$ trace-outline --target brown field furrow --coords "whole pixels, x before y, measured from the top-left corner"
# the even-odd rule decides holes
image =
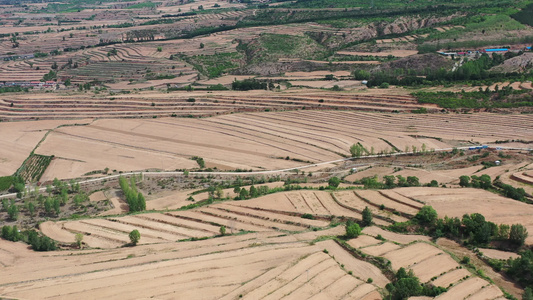
[[[467,270],[463,268],[459,269],[456,269],[448,272],[434,280],[432,283],[436,286],[448,287],[449,286],[456,283],[466,276],[471,276],[471,273]]]
[[[400,267],[409,268],[413,265],[426,259],[444,252],[439,249],[435,247],[428,244],[422,243],[416,243],[388,253],[383,256],[391,261],[392,268],[396,270],[400,268]]]
[[[484,287],[490,285],[488,282],[478,277],[472,277],[456,285],[451,288],[445,293],[438,296],[434,299],[445,300],[450,300],[463,299],[469,296],[474,294]]]
[[[99,231],[92,226],[78,222],[68,222],[64,224],[64,228],[69,231],[78,233],[82,233],[85,237],[84,238],[84,243],[92,247],[97,248],[109,248],[118,247],[128,243],[130,239],[124,234],[120,236],[106,232]]]
[[[366,199],[373,205],[378,207],[384,205],[386,210],[389,209],[400,212],[401,214],[406,216],[410,218],[418,213],[418,209],[412,207],[396,201],[394,201],[389,198],[382,196],[378,191],[368,190],[358,190],[353,192],[362,199]]]
[[[364,284],[358,286],[352,291],[343,298],[341,299],[360,299],[373,300],[382,299],[380,294],[379,293],[375,294],[377,292],[374,286],[373,285],[364,283]]]
[[[123,224],[150,230],[150,231],[158,234],[157,238],[162,238],[171,241],[175,241],[179,239],[189,238],[195,235],[189,230],[167,224],[136,217],[138,216],[124,216],[126,217],[114,218],[109,218],[109,220],[117,222]],[[199,236],[206,236],[206,234],[202,234],[204,235]]]
[[[45,235],[49,237],[54,240],[64,243],[75,243],[75,234],[64,229],[63,222],[57,222],[47,221],[39,224],[39,230]]]
[[[413,200],[409,198],[399,194],[392,190],[381,190],[379,191],[378,191],[381,195],[391,200],[415,209],[417,210],[421,209],[424,205],[424,204]]]
[[[118,222],[114,219],[89,219],[85,220],[79,221],[79,223],[90,226],[95,228],[94,230],[98,233],[107,232],[105,233],[122,236],[119,239],[129,240],[128,234],[133,230],[137,229],[143,237],[143,241],[140,243],[157,243],[166,241],[163,235],[170,239],[169,235],[145,228],[138,228],[129,224],[118,221]]]
[[[334,200],[338,205],[347,210],[351,211],[350,215],[354,215],[358,218],[362,218],[362,212],[367,205],[363,200],[355,196],[354,191],[347,191],[343,192],[335,192],[332,196]],[[388,216],[385,216],[385,213],[376,209],[375,207],[370,206],[369,208],[373,214],[374,218],[373,222],[379,225],[387,225],[395,222]]]
[[[319,253],[314,253],[308,256],[301,257],[294,265],[286,267],[283,271],[272,277],[267,277],[265,281],[260,286],[256,286],[257,282],[253,281],[246,284],[242,289],[238,289],[230,294],[226,295],[223,299],[233,299],[232,297],[239,296],[235,291],[241,292],[251,299],[260,299],[266,296],[270,293],[282,287],[286,284],[296,279],[308,270],[315,268],[323,268],[323,266],[329,266],[331,263],[325,263],[331,259],[327,255],[323,255]]]
[[[411,243],[415,241],[426,241],[428,242],[432,240],[429,237],[420,235],[410,235],[400,234],[384,230],[378,227],[373,226],[363,228],[363,233],[369,235],[374,236],[380,235],[387,240],[403,244],[407,244]]]
[[[324,289],[315,294],[307,299],[312,299],[316,300],[321,299],[341,299],[355,288],[353,286],[357,287],[363,283],[355,278],[349,275],[345,275]]]
[[[489,221],[499,224],[506,224],[510,225],[519,223],[525,226],[528,231],[533,231],[533,220],[531,217],[533,214],[533,208],[528,204],[498,195],[484,190],[469,188],[456,188],[452,189],[438,188],[428,188],[423,189],[419,188],[407,188],[395,189],[398,193],[418,199],[433,207],[438,213],[440,218],[444,218],[445,216],[462,218],[464,214],[480,213]],[[533,244],[533,237],[526,238],[526,244]]]
[[[207,223],[215,224],[219,224],[219,226],[225,226],[229,232],[244,230],[247,231],[270,231],[273,229],[267,227],[243,221],[239,218],[234,217],[225,215],[217,210],[207,208],[203,208],[198,210],[189,212],[185,211],[184,212],[180,212],[179,216],[186,216],[196,220],[203,221]]]
[[[284,280],[280,280],[280,282],[271,289],[267,295],[264,295],[262,299],[268,300],[269,299],[280,299],[294,291],[303,285],[306,285],[309,281],[323,273],[330,271],[334,272],[340,268],[336,263],[336,262],[328,257],[329,258],[317,264],[310,267],[309,269],[303,270]]]
[[[220,218],[224,218],[228,220],[234,220],[239,223],[250,225],[257,228],[262,231],[270,229],[276,230],[299,231],[305,230],[305,227],[298,226],[281,223],[257,218],[253,217],[236,214],[227,211],[223,209],[217,209],[216,206],[211,206],[213,207],[202,208],[198,210],[199,212]]]
[[[366,235],[360,235],[360,236],[354,239],[350,239],[347,243],[351,246],[357,249],[364,247],[380,244],[381,240],[376,239],[373,237]]]
[[[506,260],[510,258],[516,259],[516,258],[520,257],[517,253],[505,251],[500,250],[492,249],[479,248],[479,251],[485,256],[491,259],[493,259]]]
[[[312,193],[331,215],[338,216],[349,216],[353,214],[354,212],[343,207],[338,204],[333,197],[331,193],[316,192]]]
[[[422,261],[417,263],[413,266],[410,267],[410,268],[420,280],[420,282],[428,282],[434,277],[438,276],[443,273],[457,268],[460,265],[448,255],[444,253],[426,259]]]
[[[465,299],[470,300],[479,300],[494,299],[498,297],[504,296],[503,292],[496,286],[495,285],[491,285],[487,287],[485,287],[476,293]]]
[[[393,243],[387,242],[384,243],[379,245],[365,247],[359,249],[366,254],[368,254],[374,256],[382,256],[391,251],[396,250],[400,248],[401,247]]]
[[[181,219],[175,216],[168,214],[143,214],[135,216],[142,219],[150,220],[161,223],[168,224],[173,226],[187,228],[192,232],[196,232],[197,235],[215,234],[219,232],[218,229],[220,228],[202,223],[190,221],[185,219]]]
[[[70,294],[70,296],[81,293],[93,293],[93,295],[106,295],[107,297],[115,295],[117,286],[129,283],[139,293],[154,293],[147,286],[161,285],[165,287],[165,282],[169,283],[182,284],[181,290],[188,285],[201,284],[204,280],[208,281],[212,278],[217,278],[219,282],[240,280],[241,276],[224,276],[236,266],[236,262],[240,259],[246,259],[247,262],[242,266],[248,270],[247,275],[260,274],[264,269],[269,267],[269,263],[282,259],[291,258],[295,256],[290,254],[291,248],[276,250],[272,251],[268,260],[257,254],[266,250],[261,248],[255,249],[251,248],[240,253],[235,251],[218,254],[210,254],[205,256],[154,262],[144,265],[130,265],[129,267],[93,273],[83,273],[72,278],[74,282],[62,285],[64,288],[60,290],[48,288],[47,284],[54,284],[54,281],[61,280],[52,278],[42,282],[33,283],[34,288],[25,293],[35,292],[38,287],[42,296],[49,292],[49,296]],[[205,268],[198,268],[199,264],[207,264]],[[213,261],[217,261],[218,268],[213,267]],[[151,279],[167,280],[159,283]],[[26,289],[31,288],[27,285]]]
[[[304,284],[298,287],[297,289],[290,292],[280,299],[308,299],[322,290],[328,287],[333,284],[341,278],[347,276],[345,272],[338,267],[334,266],[333,268],[327,269],[315,276],[311,278]]]
[[[333,256],[335,260],[339,262],[339,264],[344,264],[345,268],[345,272],[352,271],[354,276],[364,282],[366,282],[368,278],[373,278],[373,284],[379,287],[384,288],[386,284],[390,282],[382,273],[377,267],[367,262],[359,260],[354,257],[333,240],[328,240],[321,242],[317,243],[321,248],[328,250],[329,254]]]
[[[300,194],[306,203],[316,214],[323,215],[331,215],[331,212],[327,210],[327,209],[319,200],[314,194],[315,193],[302,193]]]
[[[263,211],[251,208],[244,205],[235,205],[231,203],[223,204],[217,205],[222,208],[227,209],[235,213],[240,213],[254,217],[269,220],[306,227],[324,227],[330,224],[328,222],[320,220],[314,220],[306,219],[299,217],[295,216],[291,216],[268,211]]]

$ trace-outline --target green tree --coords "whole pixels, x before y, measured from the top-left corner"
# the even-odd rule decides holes
[[[350,239],[355,238],[359,236],[361,232],[361,229],[359,225],[358,224],[351,221],[348,221],[345,228],[346,232],[346,237]]]
[[[18,219],[18,208],[15,204],[11,204],[11,205],[8,210],[9,219],[15,221]]]
[[[132,245],[136,245],[139,241],[141,237],[140,233],[139,231],[135,229],[129,233],[129,237]]]
[[[81,249],[82,247],[83,238],[83,234],[81,233],[77,233],[75,236],[75,241],[77,246]]]
[[[328,184],[330,187],[337,188],[339,186],[341,181],[340,180],[338,177],[332,177],[328,180]]]
[[[146,202],[145,198],[142,193],[138,193],[137,198],[137,211],[142,211],[146,210]]]
[[[12,240],[12,228],[13,227],[5,225],[7,226],[3,226],[2,229],[1,234],[3,239],[10,240]]]
[[[240,190],[239,197],[242,201],[243,200],[247,199],[249,194],[248,192],[249,191],[244,188],[243,188]]]
[[[500,224],[498,228],[498,236],[497,234],[498,239],[502,240],[506,240],[509,239],[510,230],[510,226],[506,224]]]
[[[463,175],[464,176],[460,176],[459,179],[460,180],[459,185],[462,187],[469,187],[470,185],[470,178],[469,176]]]
[[[28,205],[28,210],[30,214],[31,217],[33,217],[35,212],[35,206],[33,202],[29,202]]]
[[[219,230],[220,231],[220,235],[224,236],[226,233],[226,228],[225,226],[221,226]]]
[[[436,211],[430,206],[426,206],[428,205],[422,207],[415,217],[417,219],[419,223],[429,225],[434,224],[437,219],[438,215]]]
[[[531,288],[530,287],[526,287],[526,290],[525,288],[524,293],[522,297],[522,300],[533,300],[533,293]]]
[[[525,241],[528,236],[528,234],[527,230],[523,225],[519,224],[513,224],[511,227],[509,236],[509,240],[514,243],[520,246],[524,245]]]
[[[363,226],[369,226],[372,224],[372,220],[373,218],[371,210],[370,210],[367,205],[364,210],[362,212],[362,218]]]

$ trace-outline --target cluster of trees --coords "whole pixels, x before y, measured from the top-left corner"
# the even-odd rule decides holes
[[[142,211],[146,210],[146,201],[142,193],[138,192],[136,185],[134,176],[130,177],[130,184],[126,178],[121,176],[119,179],[119,184],[122,190],[128,204],[130,212],[135,212]]]
[[[200,168],[205,168],[205,162],[203,158],[201,157],[195,156],[191,158],[191,159],[196,161],[198,164]],[[191,97],[190,99],[192,99]]]
[[[20,231],[15,224],[15,226],[6,226],[8,225],[2,227],[1,233],[1,237],[4,239],[15,242],[19,241],[23,241],[31,245],[33,250],[38,251],[52,251],[57,249],[56,243],[51,239],[45,236],[40,236],[35,230]]]
[[[239,196],[235,197],[235,200],[243,200],[251,198],[254,198],[268,194],[273,192],[274,189],[271,189],[267,186],[260,186],[256,188],[253,184],[248,190],[244,188],[239,187],[235,187],[234,190],[235,193],[239,194]]]
[[[509,259],[507,262],[507,266],[504,270],[509,276],[521,284],[521,285],[526,287],[523,299],[531,300],[533,297],[531,292],[531,288],[533,288],[533,251],[527,250],[521,253],[520,257],[513,259]]]
[[[468,187],[481,188],[487,190],[491,188],[492,188],[492,181],[490,176],[486,174],[480,176],[472,175],[471,177],[464,175],[459,177],[459,185],[462,187]]]
[[[443,287],[437,287],[426,284],[421,284],[418,278],[414,274],[410,269],[408,273],[402,266],[397,272],[394,281],[386,285],[386,289],[390,292],[390,299],[398,300],[402,299],[406,299],[410,297],[417,296],[425,296],[434,297],[446,292],[447,289]]]
[[[365,188],[372,189],[389,189],[397,187],[409,187],[420,186],[419,178],[415,176],[410,176],[404,177],[401,175],[392,176],[394,175],[387,175],[383,177],[383,181],[380,182],[377,175],[374,176],[362,178],[359,182],[364,185]],[[425,186],[438,187],[438,183],[435,179]]]
[[[460,177],[459,185],[462,187],[468,187],[481,188],[486,190],[499,188],[501,193],[505,196],[513,199],[521,201],[525,201],[526,195],[526,191],[522,188],[516,188],[509,184],[505,184],[498,180],[495,180],[493,184],[489,175],[484,174],[479,177],[475,175],[469,176],[464,175]]]
[[[266,82],[261,82],[254,79],[246,79],[241,81],[235,80],[232,84],[232,89],[235,90],[247,91],[248,90],[257,90],[262,89],[267,90],[268,86]]]
[[[353,144],[350,148],[350,153],[352,157],[360,157],[364,154],[367,155],[374,155],[374,148],[372,147],[369,152],[363,145],[358,142],[357,144]]]
[[[523,246],[528,235],[527,229],[522,224],[515,224],[510,226],[505,224],[498,225],[490,221],[486,221],[484,216],[478,213],[463,215],[462,219],[445,217],[444,219],[439,219],[436,211],[430,206],[424,206],[411,221],[393,224],[389,228],[394,231],[401,232],[406,232],[414,228],[418,231],[428,233],[436,237],[440,237],[447,236],[451,238],[466,239],[470,244],[477,245],[484,245],[495,240],[508,242],[517,247]]]

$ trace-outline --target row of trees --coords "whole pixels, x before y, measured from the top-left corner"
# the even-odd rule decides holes
[[[401,175],[385,175],[381,182],[376,174],[375,176],[362,178],[359,182],[364,185],[365,188],[372,189],[389,189],[397,187],[411,187],[420,186],[419,178],[415,176],[410,176],[404,177]],[[438,186],[438,182],[436,180],[432,180],[427,186],[436,187]]]
[[[130,177],[130,182],[124,177],[120,176],[119,179],[119,184],[122,190],[128,204],[130,212],[135,212],[142,211],[146,210],[146,201],[142,193],[138,192],[136,185],[134,176]]]
[[[481,188],[486,190],[493,189],[499,189],[502,194],[507,197],[520,201],[524,201],[526,197],[526,191],[522,188],[516,188],[509,184],[505,184],[498,180],[492,181],[490,176],[486,174],[479,176],[474,175],[470,176],[464,175],[459,177],[459,185],[462,187],[466,187]]]

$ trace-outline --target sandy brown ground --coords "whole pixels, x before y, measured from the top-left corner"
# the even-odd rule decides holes
[[[32,252],[20,243],[0,241],[0,249],[7,253],[2,273],[0,277],[0,294],[4,297],[41,299],[46,298],[107,298],[119,296],[123,299],[142,298],[174,299],[180,297],[195,299],[233,299],[241,295],[257,298],[278,299],[287,293],[307,298],[314,296],[323,299],[353,299],[355,294],[359,300],[374,294],[376,300],[376,287],[366,283],[349,274],[346,269],[341,268],[340,263],[345,264],[345,268],[350,268],[354,257],[344,257],[341,248],[328,243],[311,246],[305,242],[321,234],[317,232],[312,236],[306,234],[298,238],[297,234],[291,241],[277,238],[271,235],[248,235],[232,236],[194,242],[170,243],[105,250],[68,251],[58,252],[51,256],[47,253]],[[322,251],[325,246],[337,254],[334,258]],[[70,255],[81,252],[85,255]]]
[[[24,160],[28,157],[30,153],[49,130],[64,124],[81,123],[85,123],[85,121],[77,121],[62,120],[52,121],[28,122],[4,123],[0,124],[2,135],[2,142],[0,146],[0,176],[12,175],[21,165]]]
[[[494,259],[506,260],[510,258],[514,259],[520,257],[519,255],[513,252],[501,251],[502,250],[493,249],[489,249],[479,248],[479,249],[483,254],[485,256],[489,258]]]
[[[501,274],[497,273],[489,266],[479,259],[476,254],[469,250],[459,245],[455,242],[445,238],[441,238],[437,240],[437,245],[446,251],[450,252],[460,259],[464,257],[469,257],[471,262],[479,269],[482,269],[484,273],[488,276],[494,281],[496,285],[502,288],[509,293],[516,297],[520,297],[523,292],[520,288],[513,283],[504,278]]]

